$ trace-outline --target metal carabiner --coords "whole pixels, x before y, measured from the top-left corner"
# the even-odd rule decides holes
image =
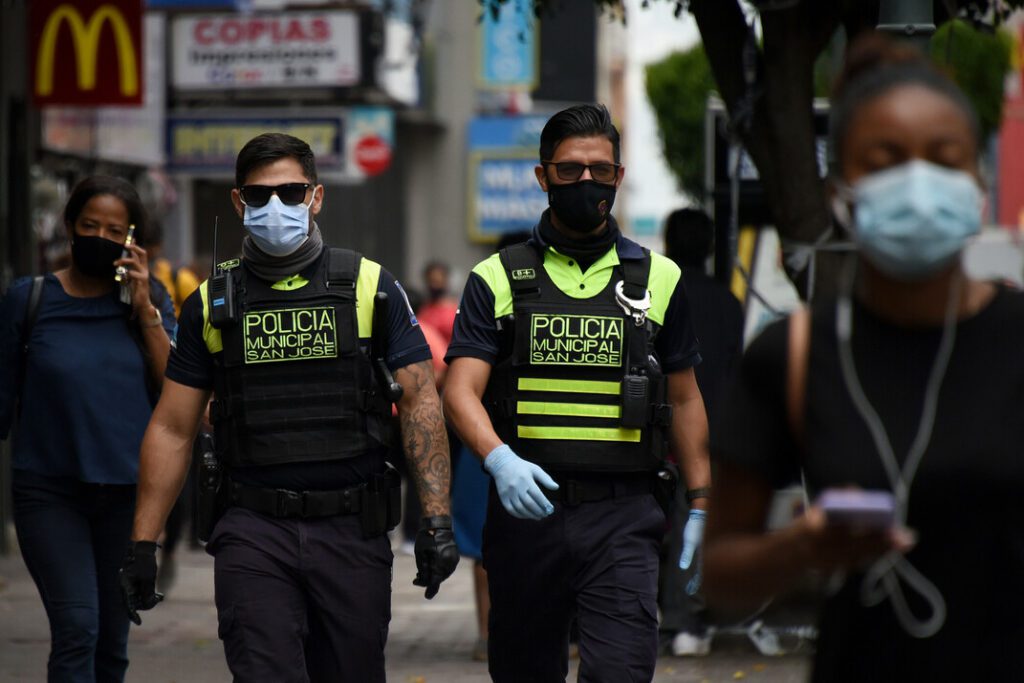
[[[650,308],[650,291],[646,289],[642,300],[629,299],[624,293],[624,281],[620,280],[615,287],[615,293],[616,301],[625,314],[632,317],[636,326],[639,327],[644,325],[647,317],[647,313]]]

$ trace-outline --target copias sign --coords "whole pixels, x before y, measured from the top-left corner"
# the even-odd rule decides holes
[[[50,105],[103,106],[114,105],[141,105],[143,99],[142,0],[33,0],[30,4],[29,28],[31,40],[33,100],[37,106]]]

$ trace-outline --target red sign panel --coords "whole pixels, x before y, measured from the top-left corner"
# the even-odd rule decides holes
[[[368,176],[375,176],[381,174],[390,166],[392,155],[392,150],[384,140],[375,135],[361,139],[355,146],[355,160],[360,169]]]
[[[142,0],[31,0],[29,17],[31,79],[34,103],[38,106],[49,105],[104,106],[113,105],[141,105],[143,100]]]

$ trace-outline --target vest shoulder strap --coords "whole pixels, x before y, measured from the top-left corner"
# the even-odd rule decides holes
[[[332,247],[328,253],[327,276],[328,287],[333,288],[337,287],[343,295],[349,295],[354,298],[362,257],[361,253],[352,250]]]
[[[29,291],[23,325],[21,333],[21,346],[23,354],[27,353],[30,335],[38,317],[40,308],[44,281],[44,276],[39,275],[34,277]]]
[[[535,248],[525,243],[521,243],[508,246],[499,252],[501,261],[505,269],[512,292],[513,301],[528,297],[540,296],[540,284],[538,278],[538,269],[543,267],[542,257]]]
[[[651,255],[648,249],[644,248],[644,258],[638,259],[621,260],[621,265],[623,273],[623,292],[629,299],[642,300],[647,292],[651,265]]]
[[[20,393],[23,389],[27,367],[29,347],[31,332],[38,318],[41,302],[44,280],[44,276],[40,275],[34,277],[30,286],[20,339],[21,360],[18,370],[19,414],[20,412]]]

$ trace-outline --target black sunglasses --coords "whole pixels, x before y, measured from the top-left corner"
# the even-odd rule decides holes
[[[598,183],[609,183],[614,182],[621,164],[615,163],[608,163],[584,164],[576,162],[561,162],[541,161],[542,165],[550,165],[555,167],[557,177],[562,181],[577,182],[582,175],[585,169],[589,169],[591,177]]]
[[[288,183],[274,186],[262,185],[246,185],[239,188],[239,193],[245,205],[257,208],[266,205],[270,199],[275,192],[283,204],[288,205],[296,205],[305,203],[306,192],[310,188],[310,183]]]

